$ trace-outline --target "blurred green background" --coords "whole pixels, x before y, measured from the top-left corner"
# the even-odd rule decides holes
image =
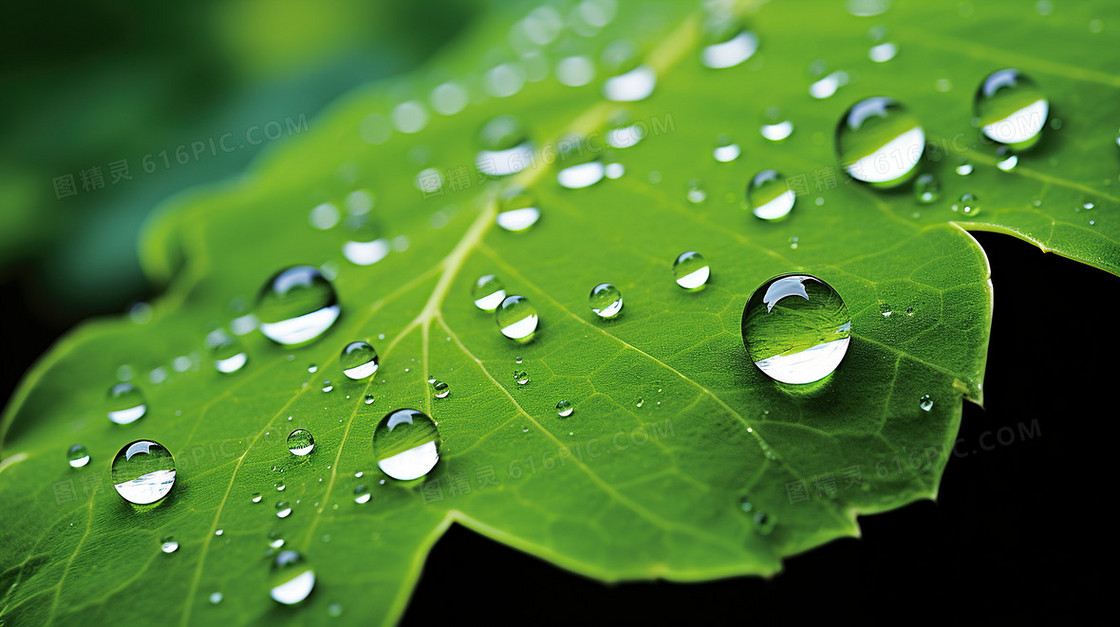
[[[445,0],[438,4],[383,1],[239,0],[148,3],[137,0],[95,0],[82,3],[47,0],[43,2],[5,2],[0,10],[0,282],[8,299],[22,302],[39,325],[58,330],[89,314],[119,311],[151,292],[140,271],[135,244],[145,218],[167,197],[192,185],[219,180],[241,173],[256,154],[273,142],[264,136],[264,126],[277,121],[283,137],[310,130],[317,113],[336,97],[358,85],[406,72],[422,63],[469,26],[478,9],[464,0]]]

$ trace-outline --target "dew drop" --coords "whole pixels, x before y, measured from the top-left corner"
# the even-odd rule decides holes
[[[263,287],[258,298],[256,314],[260,321],[260,330],[267,337],[278,344],[288,347],[303,345],[316,339],[329,329],[342,313],[333,287],[318,269],[311,266],[294,266],[278,272]]]
[[[720,13],[710,17],[705,26],[705,36],[706,44],[701,53],[701,61],[705,67],[716,69],[725,69],[740,65],[753,56],[758,47],[758,39],[754,33],[746,29],[742,23],[734,18]]]
[[[135,422],[144,416],[147,410],[146,400],[141,390],[129,382],[121,382],[112,386],[108,393],[108,409],[107,416],[113,423],[123,425]]]
[[[505,298],[506,294],[502,281],[495,276],[489,274],[478,277],[475,281],[471,291],[471,295],[475,306],[480,310],[489,312],[495,310]]]
[[[902,104],[888,97],[872,97],[856,103],[842,117],[836,131],[836,149],[841,164],[850,176],[873,186],[887,188],[896,186],[908,180],[916,170],[925,147],[925,135],[915,116]]]
[[[292,513],[292,509],[287,501],[278,501],[275,507],[276,511],[276,516],[281,519],[286,518]]]
[[[557,79],[561,84],[572,87],[579,87],[589,84],[595,77],[595,66],[591,60],[583,56],[571,56],[564,58],[557,62],[555,73]]]
[[[341,352],[339,363],[344,375],[348,378],[356,381],[365,379],[377,372],[379,365],[379,359],[376,351],[367,341],[355,341],[346,345]]]
[[[311,433],[307,429],[294,429],[287,437],[287,445],[289,450],[293,455],[300,456],[305,456],[311,453],[314,448],[314,439]]]
[[[606,140],[607,144],[614,148],[623,149],[637,145],[644,137],[643,125],[635,124],[629,114],[622,112],[613,116],[610,123],[610,127],[606,135]]]
[[[574,411],[574,407],[570,400],[560,400],[556,405],[557,413],[559,417],[564,418],[571,416]]]
[[[1018,155],[1012,153],[1008,147],[1004,146],[996,152],[1000,159],[996,164],[998,169],[1005,172],[1011,172],[1017,165],[1019,160]]]
[[[354,489],[354,502],[358,504],[363,504],[369,502],[371,498],[371,493],[368,487],[363,484],[359,484]]]
[[[366,405],[372,405],[375,399],[373,394],[367,394],[364,399],[364,404]]]
[[[350,215],[345,222],[347,238],[342,247],[343,256],[350,262],[359,266],[370,266],[384,259],[391,251],[391,243],[384,235],[381,228],[373,218],[367,215]]]
[[[969,161],[962,161],[955,169],[956,174],[962,176],[967,176],[971,175],[974,169],[973,165]]]
[[[609,100],[617,102],[633,102],[643,100],[651,95],[656,85],[657,77],[653,69],[645,65],[641,65],[627,72],[610,77],[604,83],[602,90],[604,97]]]
[[[768,221],[775,221],[780,220],[788,216],[794,206],[796,198],[794,191],[789,186],[787,181],[775,170],[763,170],[754,176],[747,187],[746,194],[747,201],[754,215],[759,218]]]
[[[526,297],[518,295],[512,295],[505,298],[498,307],[495,313],[496,322],[502,334],[508,338],[521,342],[527,342],[533,338],[539,322],[536,308],[529,301]]]
[[[869,51],[869,58],[876,63],[884,63],[893,59],[897,53],[897,46],[891,42],[886,42],[873,46]]]
[[[213,361],[213,366],[219,373],[228,374],[236,372],[242,368],[247,362],[248,356],[240,341],[219,328],[207,334],[206,343]]]
[[[449,395],[450,391],[449,385],[445,382],[437,379],[433,379],[430,384],[435,398],[440,399],[446,398]]]
[[[322,392],[327,393],[331,392],[333,389],[333,384],[328,379],[323,382]],[[289,421],[291,418],[289,416]]]
[[[833,372],[843,360],[850,341],[850,317],[844,301],[834,289],[819,278],[802,274],[788,274],[775,277],[762,284],[752,295],[745,306],[742,321],[742,337],[750,358],[763,373],[781,383],[804,384],[821,380]]]
[[[693,180],[689,182],[686,193],[686,197],[689,202],[693,204],[700,204],[706,201],[707,197],[707,192],[699,180]]]
[[[681,287],[687,290],[699,290],[705,286],[710,276],[710,266],[700,253],[693,251],[687,251],[679,255],[673,263],[673,272],[676,283]]]
[[[916,199],[923,204],[929,204],[937,200],[940,196],[940,184],[934,175],[926,173],[920,175],[915,179],[914,186],[914,194]]]
[[[717,140],[717,144],[713,151],[713,156],[717,162],[726,163],[736,160],[741,155],[741,150],[738,144],[734,143],[728,136],[720,136]]]
[[[285,605],[295,605],[306,599],[313,590],[315,583],[315,573],[302,555],[295,551],[286,550],[280,552],[273,561],[270,576],[270,595],[273,600]]]
[[[155,503],[167,496],[175,482],[176,472],[174,460],[170,452],[159,443],[149,440],[137,440],[122,447],[113,460],[111,471],[114,487],[120,496],[129,502],[138,505],[146,505]]]
[[[475,160],[476,166],[480,172],[493,176],[505,176],[522,171],[532,163],[534,155],[534,146],[520,120],[512,115],[500,115],[491,119],[480,127],[476,138],[480,149]]]
[[[623,305],[623,298],[621,293],[614,285],[607,283],[602,283],[595,286],[591,291],[589,297],[589,304],[593,312],[599,317],[605,319],[610,319],[618,316],[622,309]]]
[[[427,475],[438,462],[440,438],[435,421],[420,411],[412,409],[398,409],[386,415],[376,427],[373,439],[373,450],[379,469],[391,478],[403,481],[417,480]]]
[[[1015,69],[1001,69],[989,75],[978,88],[974,101],[974,113],[984,135],[1015,150],[1024,150],[1033,146],[1038,140],[1045,125],[1049,111],[1048,99],[1033,80]]]
[[[827,99],[834,95],[840,87],[847,84],[848,80],[847,72],[837,71],[829,74],[811,84],[809,88],[809,94],[816,99]]]
[[[781,142],[790,136],[794,129],[792,122],[783,117],[779,109],[772,107],[764,111],[761,121],[760,132],[763,138],[773,142]]]
[[[75,468],[85,467],[90,461],[91,457],[87,448],[81,444],[75,444],[68,449],[67,455],[67,459],[70,467]]]
[[[765,512],[758,511],[752,517],[752,523],[756,531],[757,532],[762,535],[767,535],[772,532],[775,524],[773,517]]]
[[[934,403],[930,395],[927,394],[922,396],[919,400],[920,400],[920,408],[924,411],[929,412],[932,408]]]
[[[256,492],[251,495],[251,502],[253,503],[257,503],[261,502],[262,498],[262,497],[261,493],[257,492]]]
[[[595,184],[602,180],[606,174],[604,165],[599,158],[599,151],[594,150],[592,145],[585,136],[575,134],[569,134],[557,141],[557,167],[561,169],[557,173],[557,181],[563,187],[569,189],[583,189]]]
[[[209,595],[208,599],[211,604],[216,605],[221,603],[223,599],[223,594],[220,592],[214,592]]]
[[[171,536],[167,536],[161,539],[160,549],[163,553],[168,554],[176,552],[179,548],[179,543]]]
[[[541,213],[537,205],[535,197],[523,188],[514,186],[504,189],[498,201],[499,206],[496,221],[499,227],[510,232],[523,232],[534,226],[539,220]]]
[[[283,481],[278,481],[273,484],[275,488],[278,492],[283,491],[284,491],[286,487]]]
[[[527,372],[522,370],[514,371],[514,379],[517,384],[522,386],[527,384],[530,380],[529,376]]]
[[[958,202],[951,207],[954,212],[959,212],[966,216],[972,217],[978,215],[980,210],[976,196],[970,193],[963,193]]]

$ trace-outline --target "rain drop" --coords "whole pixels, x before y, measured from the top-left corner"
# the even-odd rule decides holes
[[[503,229],[510,232],[522,232],[528,230],[538,222],[541,214],[536,202],[535,197],[526,190],[520,187],[513,186],[503,190],[498,202],[498,213],[496,217],[496,223]]]
[[[784,118],[781,113],[777,108],[771,107],[764,112],[761,121],[760,132],[763,138],[773,142],[781,142],[790,136],[794,129],[792,122]]]
[[[292,509],[288,502],[284,501],[280,501],[275,505],[276,512],[276,516],[281,519],[286,518],[292,513]]]
[[[368,487],[363,484],[359,484],[353,489],[354,497],[354,502],[358,504],[363,504],[369,502],[371,498],[371,493]]]
[[[81,444],[75,444],[68,449],[67,455],[67,459],[70,467],[75,468],[85,467],[89,462],[91,458],[90,454],[85,446]]]
[[[529,376],[527,372],[522,370],[519,370],[514,372],[514,379],[517,384],[522,386],[527,384],[530,380]]]
[[[537,328],[539,322],[536,308],[529,301],[526,297],[518,295],[512,295],[505,298],[496,310],[496,322],[502,334],[508,338],[522,342],[526,342],[532,339]]]
[[[877,187],[894,187],[908,180],[915,171],[925,147],[925,134],[916,117],[900,103],[888,97],[872,97],[856,103],[842,117],[836,131],[836,148],[841,164],[849,175],[856,179]]]
[[[710,266],[700,253],[692,251],[687,251],[679,255],[673,263],[673,272],[676,283],[681,287],[687,290],[698,290],[705,286],[710,276]]]
[[[708,20],[705,30],[707,43],[701,52],[701,61],[705,67],[716,69],[724,69],[737,66],[748,60],[758,50],[758,37],[746,28],[736,19],[717,14]]]
[[[495,276],[489,274],[478,277],[473,284],[471,291],[471,295],[475,306],[480,310],[489,312],[495,310],[505,298],[506,294],[502,281]]]
[[[446,398],[449,395],[450,391],[449,385],[445,382],[437,379],[433,379],[430,384],[435,398],[440,399]]]
[[[220,373],[227,374],[233,373],[239,370],[246,364],[248,357],[240,341],[220,329],[216,329],[207,335],[206,343],[213,361],[214,368]]]
[[[274,275],[263,287],[258,298],[256,314],[260,321],[260,330],[269,339],[283,346],[290,347],[305,344],[316,339],[329,329],[342,313],[333,287],[317,268],[309,266],[293,266]]]
[[[914,186],[914,193],[915,197],[920,203],[929,204],[937,200],[940,196],[940,184],[934,175],[926,173],[920,175],[915,179]]]
[[[736,160],[741,155],[741,150],[738,144],[734,143],[728,136],[720,136],[717,140],[717,144],[713,152],[713,156],[717,162],[726,163]]]
[[[605,175],[605,166],[599,158],[598,151],[594,150],[587,138],[577,134],[569,134],[557,142],[557,165],[560,169],[557,173],[557,181],[563,187],[569,189],[582,189],[595,184],[602,180]]]
[[[366,341],[355,341],[346,345],[341,352],[339,363],[344,375],[348,378],[356,381],[365,379],[377,372],[379,365],[379,360],[376,350]]]
[[[559,417],[564,418],[571,416],[574,411],[574,407],[570,400],[560,400],[556,405],[557,413]]]
[[[147,410],[146,400],[140,389],[130,383],[122,382],[111,387],[108,394],[109,404],[107,415],[110,421],[120,425],[131,424],[144,416]]]
[[[645,65],[641,65],[627,72],[608,78],[603,84],[603,96],[609,100],[617,102],[631,102],[643,100],[653,93],[658,78],[653,69]]]
[[[311,433],[307,429],[294,429],[288,436],[286,441],[289,450],[293,455],[300,456],[305,456],[311,453],[314,448],[314,439]]]
[[[602,283],[595,286],[591,291],[589,297],[589,304],[593,312],[599,317],[605,319],[610,319],[618,316],[622,309],[623,305],[623,298],[621,293],[615,286],[608,283]]]
[[[349,216],[345,222],[347,233],[347,240],[342,247],[343,256],[352,263],[359,266],[367,266],[375,264],[385,258],[391,252],[391,245],[388,239],[383,236],[382,230],[374,219],[363,214]]]
[[[504,176],[520,172],[532,163],[534,155],[534,147],[520,121],[512,115],[499,115],[486,122],[478,131],[477,140],[480,150],[476,157],[475,163],[480,172],[493,176]]]
[[[1048,100],[1036,83],[1027,76],[1014,69],[1003,69],[990,74],[982,83],[975,94],[974,113],[984,135],[993,140],[1020,151],[1031,147],[1038,141],[1050,110]]]
[[[111,471],[114,487],[120,496],[129,502],[138,505],[147,505],[160,501],[169,493],[175,482],[176,473],[174,460],[170,452],[159,443],[149,440],[137,440],[125,446],[118,452],[113,461]]]
[[[769,221],[775,221],[780,220],[788,216],[794,206],[796,198],[794,191],[789,186],[786,180],[777,172],[773,170],[763,170],[755,175],[748,186],[746,192],[747,201],[753,214],[758,218]]]
[[[970,193],[963,193],[958,202],[952,206],[952,211],[962,213],[962,214],[970,217],[975,216],[979,213],[980,209],[978,205],[976,196]]]
[[[300,603],[309,596],[315,586],[315,573],[302,555],[295,551],[286,550],[279,553],[273,562],[270,577],[270,597],[283,605],[294,605]]]
[[[166,536],[161,541],[160,548],[163,553],[168,554],[176,552],[179,547],[179,543],[171,536]]]
[[[398,409],[386,415],[376,427],[373,439],[373,450],[379,469],[391,478],[403,481],[412,481],[426,476],[439,461],[439,434],[435,421],[420,411],[412,409]]]

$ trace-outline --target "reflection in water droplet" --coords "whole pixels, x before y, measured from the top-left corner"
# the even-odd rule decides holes
[[[376,351],[367,341],[355,341],[346,345],[341,352],[339,363],[345,376],[354,381],[366,379],[378,371],[379,364],[379,358]]]
[[[924,411],[928,412],[932,409],[934,404],[931,396],[927,394],[922,396],[919,400],[920,408]]]
[[[523,188],[514,186],[503,190],[498,202],[498,213],[496,217],[496,223],[503,229],[510,232],[522,232],[527,230],[537,223],[541,215],[534,196]]]
[[[299,552],[290,550],[280,551],[273,562],[270,577],[270,596],[277,602],[287,605],[294,605],[300,603],[309,596],[315,586],[315,574],[313,570]]]
[[[615,317],[621,312],[623,305],[623,298],[621,292],[614,286],[608,283],[603,283],[595,286],[590,293],[589,298],[589,303],[592,310],[599,317],[605,319],[610,319]]]
[[[522,370],[514,371],[514,378],[515,382],[519,385],[526,385],[530,380],[529,376],[527,372]]]
[[[477,279],[472,287],[472,291],[471,295],[475,306],[482,311],[494,311],[504,299],[506,295],[503,282],[494,275],[482,275]]]
[[[219,373],[228,374],[233,373],[241,369],[247,362],[248,357],[240,341],[229,335],[223,329],[217,329],[208,333],[206,341],[215,368]]]
[[[998,169],[1005,172],[1010,172],[1018,165],[1018,155],[1012,153],[1007,146],[1003,146],[996,152],[1000,159],[996,164]]]
[[[676,283],[681,287],[687,290],[697,290],[705,286],[710,276],[710,266],[699,252],[687,251],[679,255],[673,263],[673,272]]]
[[[527,343],[533,337],[539,322],[536,308],[529,301],[526,297],[518,295],[512,295],[505,298],[496,310],[496,322],[502,334],[511,339]]]
[[[109,402],[107,414],[110,421],[122,425],[133,423],[143,417],[147,410],[146,400],[141,390],[130,383],[122,382],[111,387],[108,394]]]
[[[928,204],[937,200],[940,196],[940,185],[937,179],[931,173],[920,174],[915,180],[914,185],[914,193],[917,200],[924,204]]]
[[[772,221],[780,220],[788,216],[794,206],[796,198],[794,191],[790,188],[786,180],[777,172],[773,170],[763,170],[755,175],[746,189],[746,196],[748,204],[755,216],[763,220]]]
[[[73,468],[78,468],[86,466],[89,462],[91,458],[90,454],[85,446],[81,444],[75,444],[68,449],[67,458],[69,466]]]
[[[989,138],[1020,151],[1031,147],[1038,141],[1050,110],[1048,100],[1034,81],[1016,69],[1003,69],[990,74],[979,87],[974,99],[974,113],[983,132]]]
[[[801,384],[819,381],[833,372],[843,359],[850,341],[850,317],[843,299],[830,285],[812,275],[788,274],[773,278],[761,285],[752,295],[745,306],[742,321],[742,336],[750,358],[763,373],[782,383]]]
[[[842,117],[836,131],[836,147],[839,159],[846,172],[854,178],[877,187],[894,187],[906,181],[914,173],[925,148],[925,135],[915,116],[900,103],[888,97],[872,97],[856,103]]]
[[[293,455],[300,456],[305,456],[311,453],[314,447],[314,439],[311,433],[304,429],[295,429],[287,436],[287,445],[289,450]]]
[[[513,174],[525,169],[532,163],[534,155],[534,147],[519,119],[511,115],[499,115],[486,122],[480,129],[477,135],[477,140],[480,150],[476,157],[476,166],[482,173],[493,176],[503,176]]]
[[[263,287],[258,298],[256,314],[260,321],[260,330],[269,339],[283,346],[297,346],[313,341],[323,334],[339,317],[341,310],[333,287],[317,268],[309,266],[293,266],[274,275]]]
[[[574,407],[571,401],[565,399],[558,402],[556,406],[557,412],[559,417],[564,418],[570,416],[574,411]]]
[[[141,505],[154,503],[164,498],[171,490],[175,482],[176,473],[174,459],[168,450],[158,443],[150,440],[137,440],[123,447],[114,458],[111,471],[114,487],[120,496],[130,503]]]
[[[436,424],[431,418],[419,411],[411,409],[398,409],[386,415],[377,425],[373,440],[373,450],[379,468],[388,476],[401,481],[412,481],[426,476],[439,460],[439,450],[440,439]]]

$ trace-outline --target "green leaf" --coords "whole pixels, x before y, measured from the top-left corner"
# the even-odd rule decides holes
[[[664,578],[685,581],[778,572],[783,558],[858,531],[857,517],[934,496],[959,425],[963,397],[980,403],[992,298],[986,258],[965,229],[1005,231],[1112,273],[1119,269],[1114,109],[1119,80],[1089,21],[1116,17],[1117,7],[1062,7],[1069,14],[1041,16],[1016,3],[894,9],[876,18],[855,18],[834,3],[745,6],[761,48],[746,64],[717,71],[701,66],[702,16],[680,3],[626,4],[593,38],[565,34],[542,51],[550,66],[573,53],[598,57],[610,41],[630,38],[659,78],[652,96],[634,104],[605,103],[599,94],[605,70],[588,86],[569,88],[550,78],[529,82],[512,98],[483,97],[484,72],[512,54],[503,41],[523,42],[524,27],[549,29],[551,12],[490,16],[429,71],[352,95],[238,181],[179,197],[148,230],[143,256],[153,278],[175,278],[147,321],[92,320],[64,339],[33,368],[4,413],[0,490],[6,506],[0,538],[0,620],[16,624],[73,618],[243,622],[282,619],[319,623],[338,611],[351,622],[391,622],[400,616],[429,549],[452,522],[601,581]],[[852,342],[844,362],[829,379],[808,389],[777,385],[749,362],[739,333],[743,306],[756,287],[774,274],[809,271],[837,289],[852,314]],[[943,156],[922,166],[941,180],[942,200],[923,206],[909,190],[873,191],[840,176],[831,140],[838,118],[852,101],[886,93],[910,106]],[[323,339],[288,351],[254,333],[243,336],[249,364],[231,375],[215,372],[203,347],[206,333],[243,315],[262,284],[280,268],[300,263],[330,269],[344,314]],[[1031,74],[1050,96],[1055,124],[1009,173],[970,125],[973,88],[992,70],[1011,65]],[[370,441],[380,418],[399,406],[420,409],[440,422],[441,461],[422,485],[381,484]],[[599,139],[618,110],[649,130],[641,142],[603,157],[626,168],[622,177],[573,191],[556,184],[555,141],[571,130]],[[178,461],[177,485],[159,506],[137,512],[113,492],[108,465],[122,445],[142,437],[162,442]],[[309,227],[309,209],[366,188],[394,252],[372,266],[356,267],[341,256],[348,229]],[[541,150],[536,164],[506,181],[482,181],[473,170],[476,129],[499,112],[523,120]],[[482,274],[495,274],[539,310],[541,326],[529,344],[512,343],[471,303],[470,286]],[[771,167],[810,186],[786,221],[763,224],[741,208],[743,187],[755,172]],[[275,532],[315,568],[317,587],[300,608],[280,607],[269,598],[269,539]],[[416,134],[378,131],[401,101],[422,100],[453,75],[477,95],[461,113],[432,116]],[[528,187],[543,212],[539,224],[520,234],[494,227],[498,191],[510,182]],[[113,425],[105,418],[106,391],[124,373],[146,392],[149,410],[133,425]],[[372,382],[351,382],[338,369],[338,352],[355,338],[372,341],[382,362]],[[674,284],[670,264],[684,250],[700,250],[713,267],[707,288],[689,293]],[[828,100],[809,97],[807,68],[819,58],[851,79]],[[620,318],[600,321],[586,305],[589,289],[607,280],[626,298]],[[770,106],[782,107],[796,128],[781,145],[760,138],[754,119]],[[898,47],[898,57],[882,65],[868,61],[867,29],[878,24]],[[289,453],[284,438],[296,427],[312,431],[316,450],[301,459]],[[980,198],[981,213],[963,223],[949,205],[966,191]],[[717,164],[711,152],[723,133],[743,147],[739,160]],[[63,461],[72,443],[87,445],[93,461],[75,470]],[[443,187],[423,194],[415,182],[425,167],[442,173]],[[450,396],[434,399],[429,374],[450,384]],[[694,179],[707,193],[702,204],[685,200]],[[181,548],[161,554],[160,539],[172,534]],[[952,173],[962,158],[976,166],[967,178]],[[354,502],[359,484],[372,489],[369,503]],[[565,419],[554,408],[565,398],[576,410]],[[281,520],[274,505],[282,499],[294,510]]]

